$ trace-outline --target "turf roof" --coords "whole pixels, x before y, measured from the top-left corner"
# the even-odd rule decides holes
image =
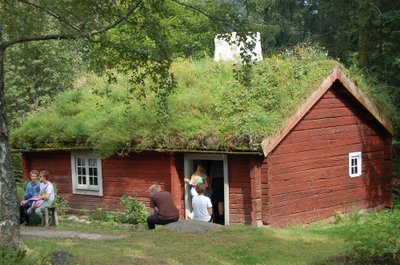
[[[168,117],[158,115],[155,95],[148,89],[150,82],[143,87],[147,92],[147,97],[139,101],[134,94],[128,93],[131,88],[128,76],[117,75],[117,83],[108,83],[106,78],[88,74],[82,75],[76,82],[75,88],[58,96],[51,106],[29,117],[21,127],[12,133],[12,146],[21,149],[75,147],[91,147],[105,157],[115,153],[134,150],[203,150],[226,151],[261,151],[260,144],[263,138],[272,135],[281,129],[284,120],[294,114],[307,97],[315,90],[339,62],[329,59],[323,54],[310,49],[302,49],[295,52],[287,52],[281,55],[265,59],[254,67],[251,87],[244,87],[234,78],[233,67],[228,64],[218,64],[208,60],[194,62],[181,59],[174,63],[173,70],[178,80],[178,86],[174,94],[169,99],[170,111]],[[383,96],[370,89],[366,91],[378,101],[388,100]]]

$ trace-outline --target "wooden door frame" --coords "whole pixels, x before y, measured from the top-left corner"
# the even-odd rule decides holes
[[[193,165],[193,160],[210,160],[221,161],[223,162],[224,186],[224,212],[225,226],[230,224],[229,212],[230,214],[229,193],[229,188],[228,165],[228,159],[227,155],[223,154],[200,154],[188,153],[184,155],[184,177],[189,179],[191,174],[190,169]],[[185,201],[184,199],[185,206],[184,204],[185,210],[185,218],[187,217],[190,211],[189,206],[189,202],[190,190],[187,183],[184,186]]]

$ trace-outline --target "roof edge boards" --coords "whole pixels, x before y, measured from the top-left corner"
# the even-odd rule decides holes
[[[337,78],[350,93],[367,109],[392,136],[396,135],[395,129],[391,120],[386,116],[381,108],[374,101],[370,99],[368,95],[363,91],[350,79],[345,75],[343,71],[339,71],[338,74],[338,78]]]
[[[388,118],[377,104],[367,96],[367,94],[360,89],[351,79],[346,76],[338,64],[324,80],[317,90],[312,93],[311,95],[299,109],[296,113],[284,121],[284,127],[277,133],[269,137],[264,138],[260,145],[266,158],[269,154],[283,139],[294,127],[320,98],[332,85],[338,79],[343,85],[373,116],[392,136],[396,135],[392,121]]]
[[[284,123],[285,124],[281,130],[277,133],[269,137],[263,139],[261,143],[261,147],[265,157],[270,153],[297,124],[311,108],[333,84],[337,78],[341,70],[339,66],[335,66],[331,72],[324,80],[317,90],[312,93],[305,102],[301,106],[296,113],[287,119]]]
[[[243,154],[254,155],[262,155],[262,151],[250,150],[237,150],[233,151],[213,150],[201,150],[167,149],[151,149],[135,150],[133,149],[128,152],[136,153],[145,152],[169,153],[196,153],[219,154],[235,154],[239,155]],[[41,152],[64,151],[93,151],[93,148],[83,147],[60,147],[58,148],[41,148],[19,149],[12,149],[12,153],[20,153]]]

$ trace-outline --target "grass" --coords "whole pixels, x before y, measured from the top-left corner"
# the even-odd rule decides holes
[[[25,238],[24,242],[35,253],[49,253],[55,249],[64,249],[73,254],[78,264],[222,264],[322,264],[329,256],[343,255],[348,247],[340,235],[343,231],[342,226],[326,225],[320,225],[307,228],[288,228],[284,229],[260,228],[245,226],[234,226],[221,231],[211,233],[196,235],[158,229],[151,231],[126,231],[130,236],[124,239],[101,241],[78,240],[72,239],[55,239]],[[117,230],[109,227],[100,229],[104,232],[112,232]]]
[[[171,70],[177,77],[177,87],[168,99],[169,111],[168,115],[159,115],[158,95],[152,90],[155,84],[147,80],[144,85],[131,84],[127,75],[117,74],[115,83],[108,83],[105,77],[99,77],[92,74],[83,74],[75,81],[75,88],[59,95],[49,107],[31,115],[20,128],[13,131],[11,136],[13,147],[27,149],[31,148],[90,147],[104,157],[119,152],[161,149],[188,150],[204,149],[213,150],[251,150],[260,151],[260,142],[264,137],[272,135],[281,128],[283,120],[293,114],[307,97],[315,90],[338,63],[326,57],[322,52],[309,48],[298,49],[267,58],[252,68],[251,85],[247,86],[239,82],[234,76],[233,66],[228,64],[217,64],[209,60],[191,61],[180,59],[173,64]],[[354,77],[349,70],[344,69],[347,75],[352,77],[374,99],[381,105],[389,116],[394,116],[394,107],[385,90],[377,88],[355,73]]]
[[[20,128],[12,132],[12,143],[15,148],[53,148],[77,146],[90,147],[105,157],[120,151],[158,149],[193,150],[206,148],[210,150],[259,150],[261,139],[274,133],[281,128],[283,120],[293,114],[307,97],[315,90],[338,63],[328,58],[322,53],[309,48],[305,48],[270,57],[255,65],[252,71],[251,86],[246,86],[237,81],[234,76],[233,66],[228,64],[217,64],[209,60],[191,61],[180,59],[173,64],[171,71],[176,75],[178,84],[174,92],[168,99],[169,115],[158,115],[157,94],[151,89],[155,86],[148,80],[144,86],[131,84],[128,76],[116,74],[117,83],[108,83],[105,77],[100,77],[84,73],[75,83],[75,88],[59,95],[49,107],[31,115]],[[372,97],[380,101],[382,106],[392,106],[384,93],[378,97],[379,91],[366,89]]]

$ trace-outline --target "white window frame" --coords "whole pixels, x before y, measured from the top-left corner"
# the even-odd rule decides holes
[[[72,182],[72,186],[73,194],[91,195],[98,196],[103,196],[102,168],[102,161],[100,157],[96,156],[89,152],[71,152],[71,164]],[[78,157],[79,158],[87,159],[91,158],[96,160],[97,176],[97,185],[89,185],[89,176],[88,174],[89,170],[86,170],[86,185],[78,184],[77,166],[76,162]]]
[[[362,175],[362,152],[351,152],[353,153],[349,153],[349,176],[352,177],[358,177]]]

